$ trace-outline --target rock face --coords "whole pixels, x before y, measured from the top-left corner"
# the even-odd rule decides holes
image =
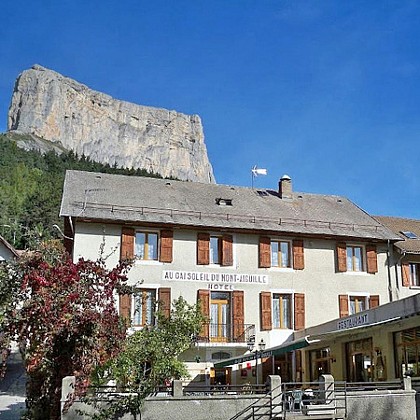
[[[114,99],[108,95],[90,89],[86,86],[43,67],[36,65],[21,74],[16,81],[8,116],[8,130],[12,132],[30,134],[61,145],[66,149],[87,156],[96,161],[129,168],[141,168],[158,173],[165,177],[173,176],[179,179],[208,183],[215,183],[211,164],[208,158],[200,116],[194,115],[187,115],[174,111],[138,105]]]

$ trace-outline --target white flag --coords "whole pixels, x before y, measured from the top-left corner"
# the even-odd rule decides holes
[[[252,169],[252,172],[253,176],[263,175],[267,175],[267,169],[259,168],[256,167],[258,166],[254,166]]]

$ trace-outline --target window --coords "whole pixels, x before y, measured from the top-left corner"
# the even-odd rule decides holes
[[[233,239],[232,235],[225,234],[221,235],[211,235],[208,233],[198,233],[197,238],[197,264],[199,265],[218,264],[222,266],[233,266]]]
[[[291,267],[290,242],[284,241],[271,241],[271,267],[279,267],[286,268]]]
[[[155,317],[154,318],[156,299],[156,291],[152,289],[143,289],[136,292],[133,296],[133,314],[132,318],[134,326],[138,326],[153,325]]]
[[[158,234],[150,232],[139,232],[137,231],[135,235],[135,256],[142,260],[158,260]]]
[[[409,239],[417,239],[417,235],[414,232],[410,231],[401,231],[401,233]]]
[[[133,228],[129,227],[123,227],[121,233],[121,237],[120,256],[121,260],[138,258],[140,260],[149,260],[156,261],[159,257],[159,261],[163,263],[172,263],[173,255],[173,230],[161,230],[159,236],[157,232],[137,231]]]
[[[355,244],[337,243],[336,249],[337,253],[337,264],[336,268],[338,272],[363,272],[365,271],[370,274],[374,274],[378,272],[377,253],[376,245],[372,244],[360,245]]]
[[[405,373],[409,372],[416,377],[420,376],[420,327],[414,327],[414,328],[401,331],[394,334],[394,340],[397,354],[397,358],[396,362],[397,366],[397,375],[402,378]]]
[[[305,328],[305,295],[301,293],[280,293],[260,292],[260,323],[261,331],[268,331],[274,328],[279,329],[291,329],[300,330]]]
[[[420,286],[419,275],[420,268],[420,264],[416,263],[411,263],[409,264],[410,272],[410,284],[413,286]]]
[[[292,295],[288,294],[273,294],[273,328],[282,329],[292,329],[292,314],[291,307]]]
[[[268,237],[261,236],[259,239],[259,268],[268,268],[273,267],[292,268],[295,270],[304,270],[304,241],[300,239],[294,239],[293,241],[279,240]]]
[[[368,294],[364,295],[346,295],[339,295],[339,314],[340,318],[347,317],[355,314],[359,312],[379,306],[380,300],[380,295],[372,295],[368,296]]]
[[[349,314],[352,315],[357,314],[355,313],[361,312],[367,309],[366,301],[366,297],[364,296],[350,296],[349,299]]]
[[[406,263],[402,264],[402,278],[403,286],[407,287],[414,286],[420,286],[420,263]]]
[[[212,236],[210,238],[210,247],[209,251],[210,251],[209,257],[210,261],[210,264],[220,264],[220,260],[221,260],[220,256],[221,250],[221,245],[222,237]]]
[[[363,271],[363,259],[362,254],[363,256],[362,247],[360,246],[348,246],[346,247],[347,257],[347,271],[351,271],[358,272]]]

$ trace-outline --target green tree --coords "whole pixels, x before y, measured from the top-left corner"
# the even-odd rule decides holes
[[[143,400],[160,385],[164,384],[167,380],[178,379],[189,376],[184,362],[179,359],[180,355],[191,346],[193,339],[199,332],[205,320],[200,309],[199,305],[189,305],[182,296],[172,303],[172,308],[169,318],[159,311],[156,315],[156,326],[144,328],[127,337],[123,351],[114,359],[107,364],[96,370],[94,383],[102,385],[111,379],[116,380],[117,384],[130,395],[110,401],[106,408],[93,403],[99,411],[93,416],[94,420],[116,418],[126,413],[130,413],[135,416],[139,415]],[[92,403],[92,399],[88,399],[86,401]]]

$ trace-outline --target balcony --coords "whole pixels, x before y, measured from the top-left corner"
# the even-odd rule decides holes
[[[205,323],[200,334],[196,338],[196,343],[241,343],[245,344],[255,339],[255,324],[247,324],[239,323],[235,324],[231,323],[226,324],[210,323]]]

